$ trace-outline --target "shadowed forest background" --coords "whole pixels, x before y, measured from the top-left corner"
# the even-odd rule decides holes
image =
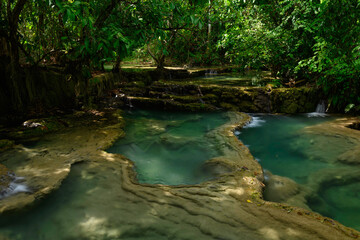
[[[357,112],[360,108],[359,86],[360,58],[360,1],[356,0],[232,0],[180,0],[173,1],[153,0],[112,0],[98,1],[48,0],[44,1],[34,0],[0,0],[0,71],[1,77],[0,92],[1,112],[21,112],[31,106],[43,105],[49,97],[42,99],[34,95],[34,89],[49,84],[53,89],[62,88],[51,83],[48,71],[56,71],[76,89],[75,95],[87,98],[85,90],[92,75],[110,69],[114,72],[120,72],[122,61],[151,61],[160,71],[166,66],[179,66],[187,68],[199,66],[234,65],[241,71],[252,69],[269,70],[275,79],[273,84],[282,86],[312,85],[321,88],[333,111]],[[60,95],[55,89],[53,95]],[[55,101],[50,97],[49,101]]]

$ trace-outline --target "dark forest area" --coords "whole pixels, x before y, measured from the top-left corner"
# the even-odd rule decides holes
[[[0,2],[0,69],[2,77],[0,101],[8,103],[1,107],[9,110],[22,109],[31,98],[31,94],[23,89],[24,85],[36,87],[47,82],[34,83],[37,76],[28,77],[46,69],[57,69],[66,81],[71,81],[81,89],[86,88],[87,82],[94,73],[104,71],[104,66],[111,64],[111,70],[118,73],[124,60],[135,58],[150,59],[160,70],[166,66],[180,66],[191,67],[200,66],[235,65],[241,70],[256,69],[267,70],[284,86],[299,82],[315,85],[321,88],[333,109],[342,112],[358,111],[360,106],[359,87],[360,55],[360,3],[356,0],[288,0],[284,1],[274,0],[265,1],[259,0],[248,1],[244,0],[191,0],[187,1],[133,0],[82,1],[49,0],[45,1],[29,0],[5,1]]]

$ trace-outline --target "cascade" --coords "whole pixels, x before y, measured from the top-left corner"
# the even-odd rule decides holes
[[[321,100],[318,104],[316,108],[316,111],[314,112],[319,113],[325,113],[326,111],[326,107],[325,100]]]

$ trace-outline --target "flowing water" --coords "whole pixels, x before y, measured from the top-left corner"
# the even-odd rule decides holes
[[[202,182],[211,178],[211,176],[202,170],[203,162],[217,156],[218,154],[211,142],[206,136],[206,133],[225,123],[228,119],[220,113],[167,113],[152,111],[138,111],[127,114],[128,124],[125,129],[126,136],[115,143],[108,151],[112,153],[120,153],[135,162],[138,181],[142,183],[174,185],[189,184],[194,184]]]
[[[311,192],[308,196],[305,204],[313,210],[339,221],[345,225],[360,230],[360,184],[358,175],[360,167],[342,164],[337,161],[337,157],[347,151],[351,151],[355,146],[350,142],[341,138],[341,136],[332,136],[324,134],[307,134],[304,130],[308,127],[335,119],[321,114],[322,117],[314,117],[314,113],[309,115],[286,116],[282,115],[254,115],[252,122],[239,132],[237,134],[239,139],[249,146],[251,152],[260,163],[264,169],[269,171],[273,174],[290,178]],[[348,176],[346,181],[344,175]]]

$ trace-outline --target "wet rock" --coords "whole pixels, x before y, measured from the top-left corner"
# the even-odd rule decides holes
[[[338,156],[337,160],[342,163],[352,165],[356,165],[360,164],[360,146],[357,146],[359,147],[350,150],[344,153],[339,156]]]
[[[15,174],[12,172],[7,168],[4,165],[0,164],[0,198],[7,193],[8,190],[12,181],[15,179]]]
[[[264,192],[264,200],[270,201],[289,204],[289,205],[301,207],[307,209],[311,209],[307,206],[305,197],[306,195],[306,191],[304,191],[303,187],[296,183],[296,182],[289,178],[271,174],[269,171],[266,171],[265,182],[264,182],[266,186]]]
[[[231,162],[227,161],[227,160],[220,157],[221,158],[217,158],[211,159],[205,162],[201,168],[201,172],[202,171],[206,173],[209,174],[214,177],[234,171],[234,167],[232,166]]]
[[[247,239],[343,239],[359,238],[359,233],[343,226],[335,221],[327,221],[320,215],[287,205],[262,201],[261,197],[263,176],[261,166],[255,161],[250,152],[233,134],[233,130],[249,121],[250,117],[244,114],[229,113],[230,121],[208,135],[216,141],[224,160],[231,171],[214,180],[195,185],[183,186],[173,186],[142,184],[137,182],[133,163],[121,155],[107,153],[96,148],[108,143],[118,138],[117,129],[103,123],[77,128],[62,134],[58,133],[47,136],[41,147],[49,151],[44,155],[35,154],[37,150],[25,149],[23,152],[34,151],[35,155],[27,161],[22,161],[18,171],[28,175],[38,187],[34,193],[18,195],[0,202],[0,211],[23,207],[59,187],[70,170],[71,163],[83,161],[89,169],[78,169],[78,180],[90,187],[82,189],[81,200],[68,198],[69,206],[75,206],[72,210],[54,209],[57,227],[62,235],[56,237],[93,239],[116,238],[168,238],[191,239],[236,239],[240,238]],[[89,183],[89,178],[101,181],[93,185]],[[58,224],[60,218],[68,224]],[[0,237],[8,233],[5,231],[0,233]],[[73,148],[76,139],[76,149]],[[18,201],[15,207],[14,200]]]
[[[350,128],[356,130],[360,130],[360,122],[355,122],[353,123],[347,126]]]
[[[314,160],[334,163],[355,164],[359,164],[360,131],[355,131],[347,127],[351,123],[353,122],[354,118],[339,118],[339,119],[305,128],[299,133],[307,136],[307,147],[305,151],[302,150],[307,157]],[[336,146],[336,148],[332,148],[331,146]]]
[[[59,187],[68,174],[73,163],[84,161],[91,154],[99,154],[102,150],[111,146],[115,140],[125,133],[121,130],[124,126],[123,120],[117,111],[110,111],[100,116],[86,114],[80,118],[72,115],[64,119],[65,122],[70,121],[72,125],[76,125],[69,131],[57,131],[51,134],[43,135],[41,140],[36,143],[36,147],[32,148],[26,147],[19,145],[15,148],[5,152],[0,155],[0,162],[6,162],[17,167],[13,170],[17,176],[23,176],[26,180],[26,185],[32,192],[21,193],[9,196],[0,200],[0,213],[22,208],[45,196]],[[25,192],[23,184],[19,183],[20,178],[14,178],[14,183],[19,185],[13,185],[15,192]],[[9,183],[9,179],[4,177],[4,186]],[[22,135],[23,138],[31,136],[29,135]],[[93,121],[97,119],[103,119],[103,121]]]
[[[28,120],[27,122],[26,120],[23,124],[24,127],[31,128],[43,127],[44,125],[42,123],[38,122],[35,120]]]
[[[160,141],[164,144],[171,148],[176,149],[180,147],[182,147],[186,145],[201,144],[201,143],[192,138],[181,137],[167,133],[165,133],[160,135]]]
[[[264,196],[266,200],[277,202],[285,202],[291,197],[299,193],[299,187],[297,183],[292,180],[288,178],[276,175],[272,175],[271,173],[267,171],[265,181],[266,189],[265,187]]]
[[[3,151],[4,151],[14,146],[14,141],[6,139],[0,139],[0,152]]]

